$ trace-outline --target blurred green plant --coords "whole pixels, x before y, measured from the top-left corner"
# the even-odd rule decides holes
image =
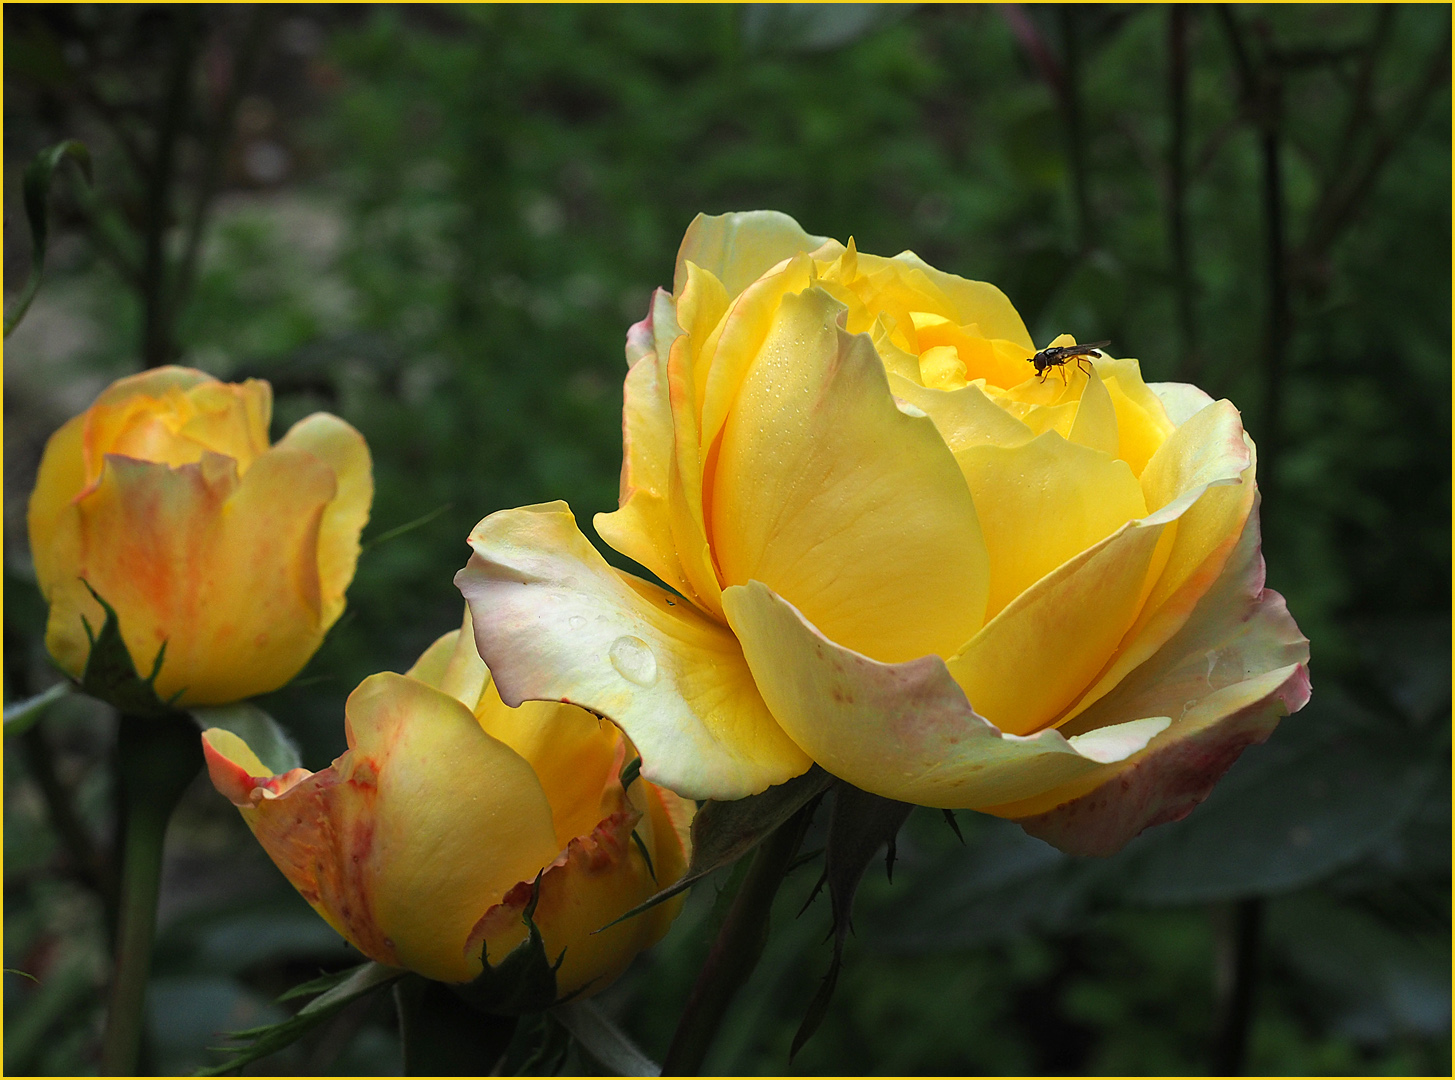
[[[790,1066],[791,1041],[833,955],[827,913],[804,905],[815,874],[794,868],[773,907],[774,933],[702,1065],[713,1072],[1177,1073],[1243,1061],[1250,1072],[1449,1074],[1449,18],[1444,8],[1337,5],[866,10],[712,6],[165,9],[81,5],[6,12],[7,194],[37,150],[79,136],[95,153],[95,189],[58,189],[45,287],[7,345],[6,702],[50,685],[19,527],[39,442],[76,407],[66,396],[161,357],[274,381],[280,429],[320,406],[341,414],[370,438],[378,483],[372,538],[450,508],[364,555],[345,616],[301,679],[261,704],[286,722],[310,766],[337,755],[343,696],[368,672],[404,665],[460,614],[451,581],[472,522],[498,507],[565,497],[583,522],[615,505],[623,329],[642,315],[692,214],[769,206],[867,250],[915,249],[932,264],[1004,287],[1041,343],[1064,330],[1140,357],[1150,378],[1186,378],[1244,405],[1260,454],[1269,572],[1315,645],[1315,696],[1184,822],[1153,830],[1111,861],[1072,860],[1000,823],[960,814],[964,848],[936,814],[912,814],[900,837],[894,884],[866,875],[833,1001]],[[105,942],[108,717],[73,697],[55,703],[6,761],[7,964],[41,980],[6,973],[6,1071],[68,1073],[93,1069]],[[275,998],[294,983],[359,962],[259,857],[229,807],[193,790],[175,820],[153,979],[148,1061],[159,1072],[215,1065],[213,1033],[287,1020]],[[598,1002],[658,1061],[734,891],[726,867],[699,883],[676,930]],[[382,994],[346,1009],[258,1069],[354,1073],[403,1067],[396,1026]],[[505,1069],[591,1068],[562,1022],[547,1017],[518,1033]],[[819,820],[802,848],[824,846]]]

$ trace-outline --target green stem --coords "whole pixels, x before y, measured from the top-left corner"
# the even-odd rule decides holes
[[[121,716],[118,731],[117,766],[123,816],[119,915],[116,936],[116,954],[103,1047],[102,1073],[106,1075],[137,1075],[145,1018],[145,992],[149,974],[167,824],[174,808],[202,764],[199,732],[183,717]]]
[[[752,973],[768,940],[769,920],[773,901],[794,859],[817,804],[817,798],[805,806],[767,838],[758,849],[692,990],[661,1068],[663,1076],[697,1076],[733,998]]]

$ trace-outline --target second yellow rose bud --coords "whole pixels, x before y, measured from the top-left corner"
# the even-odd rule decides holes
[[[361,434],[339,418],[319,412],[297,423],[278,444],[270,446],[271,387],[261,380],[227,385],[197,370],[166,366],[116,381],[83,413],[63,425],[47,443],[29,508],[29,532],[37,580],[50,608],[46,639],[51,654],[66,672],[81,676],[91,647],[83,617],[97,630],[105,619],[87,584],[115,608],[126,645],[138,672],[147,675],[164,643],[167,651],[154,687],[159,697],[185,706],[225,703],[276,689],[301,670],[343,612],[373,494],[370,452]]]
[[[477,650],[467,627],[441,637],[405,675],[381,673],[364,680],[346,702],[347,751],[320,773],[299,769],[274,776],[236,734],[214,728],[202,736],[213,785],[233,802],[279,868],[325,920],[369,958],[443,982],[464,983],[482,974],[482,956],[497,965],[527,934],[523,913],[540,879],[535,917],[550,961],[562,960],[556,975],[557,996],[591,996],[620,975],[638,952],[663,936],[681,906],[678,897],[604,930],[608,924],[680,878],[688,863],[693,802],[622,772],[635,752],[616,726],[572,705],[532,701],[517,709],[505,707]]]

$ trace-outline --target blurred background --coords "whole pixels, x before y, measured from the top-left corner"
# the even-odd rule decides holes
[[[25,505],[45,438],[116,376],[169,361],[275,386],[274,436],[318,408],[342,414],[370,440],[378,492],[347,614],[300,679],[260,703],[294,732],[314,770],[343,750],[343,698],[369,672],[403,669],[462,613],[452,581],[473,523],[499,507],[566,498],[583,527],[617,502],[624,333],[671,274],[677,241],[695,213],[776,207],[808,228],[886,256],[910,247],[935,266],[1004,288],[1042,346],[1063,331],[1139,358],[1149,380],[1187,379],[1237,403],[1259,447],[1269,575],[1313,643],[1313,702],[1241,760],[1204,806],[1107,860],[1070,859],[1004,823],[961,812],[962,846],[937,812],[917,811],[901,837],[893,881],[870,869],[836,997],[819,1032],[789,1064],[788,1043],[831,955],[827,901],[801,908],[818,870],[799,869],[781,894],[768,950],[707,1060],[709,1073],[1450,1073],[1450,11],[1446,6],[248,6],[204,6],[11,5],[5,14],[5,286],[8,306],[32,267],[19,178],[40,148],[79,137],[94,154],[94,188],[67,164],[57,172],[45,285],[5,349],[5,701],[54,684],[26,542]],[[76,696],[5,748],[5,1072],[94,1073],[106,974],[113,718]],[[150,1006],[149,1061],[161,1073],[214,1063],[220,1033],[281,1018],[288,986],[359,960],[285,883],[203,776],[172,823]],[[713,932],[713,883],[699,887],[671,935],[598,1000],[658,1059]],[[250,1073],[392,1073],[402,1061],[387,994],[363,1003]]]

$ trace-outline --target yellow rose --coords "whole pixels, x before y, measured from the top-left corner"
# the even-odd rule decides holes
[[[687,865],[693,804],[638,778],[625,791],[618,776],[634,752],[617,727],[574,706],[536,703],[514,710],[503,705],[468,631],[441,636],[406,674],[379,673],[363,681],[345,704],[348,750],[326,770],[272,775],[241,738],[223,729],[202,734],[209,773],[216,788],[232,801],[280,870],[326,921],[369,958],[444,982],[465,983],[482,973],[482,948],[495,965],[527,935],[522,913],[541,874],[535,919],[551,962],[566,950],[557,977],[557,995],[591,996],[621,974],[636,954],[663,936],[681,906],[675,899],[599,933],[594,933],[681,876]]]
[[[50,607],[46,645],[62,669],[79,678],[91,648],[82,617],[98,630],[105,618],[87,583],[117,611],[121,631],[137,670],[145,676],[165,642],[166,653],[155,687],[159,697],[186,705],[226,703],[278,688],[301,670],[345,608],[344,593],[352,578],[373,493],[369,450],[360,433],[339,418],[319,412],[297,423],[279,443],[270,447],[271,387],[263,380],[228,385],[191,368],[163,367],[119,380],[49,438],[29,506],[29,535],[38,582]]]
[[[641,749],[649,777],[693,797],[734,800],[803,772],[811,761],[866,791],[904,802],[1001,814],[1070,851],[1111,852],[1148,825],[1186,815],[1244,747],[1308,699],[1307,645],[1278,595],[1263,589],[1252,447],[1235,408],[1184,384],[1144,384],[1136,361],[1100,356],[1034,377],[1032,339],[1000,290],[935,270],[910,252],[884,259],[806,233],[781,213],[698,217],[682,242],[671,296],[659,290],[647,318],[628,332],[621,509],[595,519],[601,537],[675,589],[673,593],[608,567],[559,503],[494,513],[475,528],[471,562],[455,579],[476,611],[475,636],[507,701],[566,698],[615,719]]]

